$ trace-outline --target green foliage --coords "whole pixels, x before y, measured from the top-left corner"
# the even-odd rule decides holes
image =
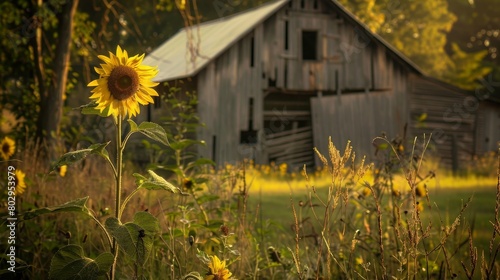
[[[500,17],[497,16],[500,14],[500,8],[496,0],[481,0],[477,1],[463,0],[450,1],[450,10],[457,15],[457,21],[448,35],[449,42],[458,44],[461,49],[465,49],[469,52],[478,52],[484,50],[488,52],[486,60],[492,62],[498,66],[500,59],[498,47],[500,40]]]
[[[42,1],[39,7],[36,1],[28,0],[4,1],[0,4],[0,47],[3,51],[0,57],[0,102],[3,108],[9,109],[20,119],[25,120],[16,128],[17,136],[22,139],[25,133],[36,133],[36,126],[40,111],[41,96],[47,92],[40,92],[47,89],[52,85],[54,80],[63,77],[55,77],[53,58],[58,38],[58,18],[62,12],[62,5],[67,1],[55,0]],[[73,43],[78,52],[73,58],[78,61],[83,56],[88,56],[90,46],[96,25],[89,20],[88,14],[82,12],[76,14]],[[75,77],[82,69],[76,66],[68,81],[67,92],[71,91],[78,81]]]
[[[467,53],[451,42],[452,46],[451,54],[446,51],[447,36],[457,19],[456,15],[449,11],[447,0],[405,1],[382,1],[362,0],[352,1],[342,0],[341,3],[351,10],[355,15],[373,31],[380,35],[417,65],[427,74],[444,80],[464,89],[471,89],[478,86],[477,81],[492,71],[484,62],[486,52]]]
[[[109,253],[103,253],[95,259],[86,258],[83,251],[83,249],[79,246],[71,244],[63,247],[56,253],[52,259],[49,278],[55,280],[84,279],[88,280],[99,279],[99,278],[104,279],[104,277],[109,270],[113,262],[113,255]]]
[[[362,20],[362,22],[368,26],[368,28],[374,32],[378,31],[384,23],[385,19],[384,14],[384,9],[382,5],[377,5],[377,1],[373,0],[356,0],[354,1],[343,0],[338,1],[349,10],[354,12],[357,17]]]
[[[60,157],[53,165],[52,170],[54,170],[64,165],[69,165],[85,159],[88,155],[93,154],[97,154],[103,157],[109,161],[109,155],[106,149],[110,142],[106,143],[98,144],[94,144],[85,149],[69,152]]]
[[[195,149],[197,145],[205,145],[204,140],[194,140],[197,129],[203,125],[199,120],[196,111],[196,107],[198,103],[196,94],[191,92],[181,92],[180,88],[172,86],[169,90],[168,94],[163,96],[162,102],[166,103],[167,107],[166,111],[169,115],[161,117],[160,121],[165,129],[169,143],[167,149],[156,146],[146,141],[143,141],[144,146],[150,151],[151,168],[156,168],[163,169],[174,172],[177,176],[177,184],[182,186],[184,179],[196,181],[199,180],[191,175],[201,172],[205,166],[215,165],[213,161],[203,158],[198,158]]]
[[[168,139],[167,133],[165,131],[161,126],[155,123],[149,122],[144,122],[142,123],[138,126],[133,120],[129,119],[128,121],[131,127],[130,134],[137,132],[139,132],[144,135],[151,139],[161,143],[165,145],[166,146],[170,146]]]
[[[88,213],[87,209],[85,205],[90,197],[85,197],[83,198],[77,199],[58,206],[56,206],[41,208],[26,212],[20,215],[20,220],[27,220],[35,218],[41,215],[52,213],[63,212],[79,212]]]
[[[108,117],[109,107],[103,110],[102,112],[98,109],[96,109],[97,105],[97,103],[95,102],[91,102],[91,103],[78,107],[77,109],[81,110],[81,113],[85,115],[96,115],[102,117]]]
[[[127,196],[125,200],[121,202],[123,162],[123,152],[128,140],[133,134],[138,132],[155,141],[168,145],[167,133],[161,126],[148,122],[144,122],[139,125],[129,119],[130,130],[122,140],[122,121],[121,116],[114,118],[116,128],[116,159],[112,160],[107,150],[108,142],[100,144],[94,144],[85,149],[69,152],[65,154],[53,164],[52,171],[64,165],[70,165],[81,161],[91,154],[97,154],[104,158],[112,169],[115,181],[115,216],[107,219],[104,226],[100,221],[86,205],[89,197],[68,202],[59,206],[40,208],[20,214],[21,220],[29,220],[44,214],[60,212],[82,212],[93,219],[101,229],[108,240],[110,252],[102,253],[95,259],[85,258],[82,247],[75,245],[69,245],[60,249],[53,257],[50,270],[50,278],[55,279],[96,279],[106,275],[113,280],[116,276],[116,262],[118,255],[118,247],[135,263],[135,278],[143,273],[142,268],[152,250],[155,236],[160,233],[159,223],[157,218],[146,212],[138,212],[133,216],[133,221],[123,224],[121,218],[127,204],[140,189],[155,190],[165,190],[175,193],[179,192],[177,188],[155,172],[149,171],[150,179],[135,173],[137,188]],[[80,108],[88,114],[100,114],[92,103]]]
[[[162,177],[158,175],[153,171],[152,170],[148,170],[149,176],[150,174],[151,179],[147,179],[147,178],[137,173],[132,174],[136,179],[136,185],[140,188],[144,188],[148,190],[165,190],[169,191],[173,193],[178,193],[179,189],[172,184],[167,181]]]
[[[137,212],[134,216],[133,221],[122,225],[118,219],[113,217],[107,219],[105,223],[106,229],[110,232],[111,236],[115,238],[123,251],[136,263],[141,266],[145,263],[150,254],[155,236],[160,233],[159,223],[157,219],[149,213],[145,212]]]
[[[451,71],[443,75],[446,80],[464,89],[473,90],[481,86],[479,79],[488,75],[492,71],[492,67],[487,67],[483,62],[484,58],[488,55],[488,51],[484,50],[473,53],[468,53],[462,50],[456,43],[451,43],[452,51],[453,52],[451,58],[454,66]]]

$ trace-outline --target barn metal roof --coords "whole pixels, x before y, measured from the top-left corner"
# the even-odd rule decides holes
[[[159,72],[154,80],[158,82],[171,80],[193,76],[207,64],[248,33],[258,24],[262,22],[286,4],[290,0],[278,0],[238,14],[228,17],[206,22],[189,29],[183,28],[171,38],[145,57],[144,64],[154,66],[158,66]],[[188,49],[187,30],[193,36],[195,44],[199,40],[199,52],[194,63],[190,60]]]
[[[183,28],[172,37],[145,57],[144,64],[158,67],[160,71],[154,80],[158,82],[166,81],[194,76],[210,62],[251,31],[257,25],[265,20],[290,1],[288,0],[277,0],[235,15],[206,22],[188,29]],[[353,14],[346,9],[336,0],[325,1],[335,6],[349,19],[355,24],[361,27],[368,36],[384,45],[393,55],[393,58],[406,65],[419,74],[423,74],[422,70],[409,59],[378,35],[374,33]],[[191,56],[188,50],[188,33],[192,36],[194,44],[199,51],[194,62],[190,58]]]

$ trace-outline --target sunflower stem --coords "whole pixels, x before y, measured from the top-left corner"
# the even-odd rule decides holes
[[[121,191],[122,183],[123,153],[122,132],[122,116],[119,115],[116,119],[116,170],[115,177],[116,181],[115,190],[115,217],[120,223],[121,215]],[[110,279],[114,280],[116,275],[116,267],[119,249],[119,246],[115,238],[113,238],[113,242],[112,253],[114,255],[114,259],[111,271]]]

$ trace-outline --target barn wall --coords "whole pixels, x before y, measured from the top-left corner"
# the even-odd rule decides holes
[[[236,161],[250,157],[263,164],[269,159],[265,138],[270,129],[263,127],[264,120],[275,107],[265,109],[265,96],[269,96],[269,89],[275,89],[274,92],[307,92],[314,96],[319,92],[340,94],[345,102],[333,105],[338,109],[333,113],[320,106],[311,106],[308,99],[305,100],[306,111],[295,112],[286,106],[277,111],[303,115],[311,120],[311,112],[320,116],[331,114],[340,119],[341,113],[345,112],[351,114],[350,108],[363,110],[362,114],[369,113],[371,122],[378,122],[382,125],[369,125],[366,136],[345,130],[343,137],[353,137],[357,142],[368,141],[383,131],[393,136],[399,133],[407,120],[407,108],[405,72],[393,65],[393,60],[388,58],[384,46],[369,40],[366,33],[349,22],[344,20],[323,1],[318,1],[316,7],[313,1],[304,1],[305,7],[300,7],[301,1],[292,1],[292,5],[286,5],[237,42],[197,75],[200,104],[200,117],[207,126],[199,130],[199,137],[208,144],[200,151],[202,155],[214,159],[221,164],[227,161]],[[302,55],[302,33],[304,31],[318,31],[317,52],[317,60],[303,60]],[[247,130],[258,130],[258,140],[256,144],[250,145],[241,144],[240,133]],[[323,120],[314,130],[314,141],[327,141],[329,134],[319,128],[323,125],[328,126]],[[249,99],[253,97],[253,126],[249,127]],[[361,126],[365,118],[352,115],[353,121]],[[338,98],[324,97],[330,105]],[[346,92],[364,92],[345,97]],[[282,98],[284,102],[290,97],[284,94]],[[381,116],[376,115],[377,110],[381,112]],[[370,146],[365,144],[367,152]],[[377,96],[371,97],[364,94]]]
[[[488,101],[482,101],[479,105],[477,112],[476,135],[476,154],[480,155],[486,152],[491,151],[497,151],[500,147],[500,104]]]
[[[263,121],[262,106],[262,66],[261,61],[264,54],[261,48],[257,48],[265,42],[264,26],[260,25],[216,59],[198,74],[199,106],[198,112],[201,120],[205,123],[205,127],[199,128],[198,137],[205,140],[208,145],[200,148],[200,155],[216,160],[220,164],[238,161],[248,158],[259,160],[259,148],[255,145],[240,144],[240,142],[251,141],[251,139],[240,139],[240,132],[250,130],[261,131]],[[253,114],[250,116],[250,101],[251,97],[253,101]],[[250,128],[250,117],[253,120]]]
[[[389,60],[384,49],[376,44],[365,31],[346,20],[322,1],[318,1],[315,10],[313,1],[305,1],[305,8],[300,8],[300,1],[292,1],[291,6],[284,7],[264,23],[264,31],[262,45],[257,44],[255,48],[261,48],[263,72],[262,88],[273,87],[299,91],[309,91],[313,90],[330,91],[342,90],[389,89],[392,84]],[[317,60],[304,60],[302,56],[303,46],[302,37],[303,31],[317,31]]]
[[[424,133],[428,135],[432,134],[429,152],[433,152],[440,157],[442,165],[446,167],[450,167],[456,170],[462,167],[470,161],[475,152],[475,130],[477,106],[474,105],[476,98],[457,88],[429,78],[413,76],[412,79],[410,93],[410,101],[411,135],[422,137]]]
[[[397,137],[402,137],[405,124],[408,122],[408,108],[406,90],[407,86],[406,79],[406,74],[396,71],[393,73],[395,82],[392,90],[374,92],[345,94],[333,96],[327,96],[312,98],[311,101],[313,128],[314,144],[320,151],[327,153],[328,149],[328,139],[331,135],[334,144],[342,150],[344,149],[347,141],[351,141],[352,146],[358,155],[365,155],[370,159],[374,154],[374,147],[372,143],[373,139],[378,136],[385,135],[390,139]]]

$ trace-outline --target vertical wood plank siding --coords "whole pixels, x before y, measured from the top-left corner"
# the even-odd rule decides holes
[[[423,77],[412,76],[412,82],[410,98],[410,114],[412,135],[419,136],[424,134],[429,135],[432,133],[432,140],[430,146],[430,151],[440,157],[443,166],[450,167],[457,169],[462,167],[470,161],[475,153],[474,140],[477,109],[470,108],[466,107],[468,100],[475,100],[473,96],[465,92],[444,83]],[[426,119],[422,118],[425,113]]]
[[[485,153],[489,151],[497,151],[500,147],[500,104],[498,103],[487,101],[482,101],[479,105],[476,123],[476,154],[480,155]]]
[[[324,153],[328,152],[328,137],[332,137],[333,143],[343,151],[348,140],[350,141],[354,149],[359,156],[365,155],[369,158],[373,158],[374,148],[372,141],[375,137],[384,134],[389,138],[400,136],[403,128],[399,116],[405,116],[404,107],[399,105],[395,97],[393,92],[386,92],[350,94],[339,96],[328,96],[316,98],[312,98],[311,102],[314,140],[314,146]],[[320,164],[317,158],[315,164]]]

